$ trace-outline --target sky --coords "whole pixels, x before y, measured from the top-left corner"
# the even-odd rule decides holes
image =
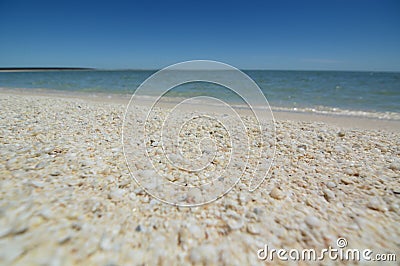
[[[242,69],[329,70],[395,71],[400,71],[400,0],[327,0],[313,1],[309,0],[295,1],[206,1],[84,1],[40,1],[0,0],[0,67],[90,67],[106,69],[156,69],[187,60],[205,59],[220,61]]]

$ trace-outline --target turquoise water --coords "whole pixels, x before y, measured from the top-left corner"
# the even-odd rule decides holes
[[[400,73],[368,72],[303,71],[260,71],[244,71],[257,83],[272,106],[286,108],[294,110],[343,110],[388,113],[400,113]],[[155,71],[144,71],[131,70],[127,71],[65,71],[43,72],[0,72],[0,88],[35,88],[74,91],[132,94],[138,86]],[[221,98],[227,100],[236,101],[235,95],[223,88],[209,83],[198,83],[194,82],[180,86],[169,92],[167,96],[178,97],[187,97],[201,95],[207,95]]]

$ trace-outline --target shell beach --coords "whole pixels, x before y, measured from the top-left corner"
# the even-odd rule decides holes
[[[267,245],[271,248],[303,249],[312,248],[319,250],[336,245],[337,238],[345,238],[350,248],[368,248],[377,253],[400,253],[400,137],[398,123],[388,128],[376,126],[383,121],[370,119],[370,127],[364,127],[356,121],[351,125],[337,123],[342,118],[329,118],[325,121],[314,121],[285,114],[276,117],[276,154],[267,178],[255,192],[249,192],[247,182],[238,182],[228,194],[209,204],[191,208],[167,205],[148,195],[131,177],[124,158],[121,137],[122,121],[126,105],[116,101],[94,101],[90,99],[42,95],[44,96],[4,93],[0,93],[0,265],[247,265],[286,264],[282,261],[264,262],[257,257],[257,251]],[[341,264],[327,259],[324,264]],[[211,123],[207,130],[214,129]]]

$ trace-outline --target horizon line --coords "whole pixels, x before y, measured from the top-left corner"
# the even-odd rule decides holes
[[[164,68],[107,68],[85,67],[0,67],[0,72],[22,72],[27,71],[25,72],[34,71],[158,71]],[[382,73],[400,73],[400,70],[343,70],[339,70],[331,69],[333,70],[321,69],[284,69],[262,68],[238,68],[239,70],[244,71],[295,71],[302,72],[300,71],[309,72],[315,71],[326,72],[361,72]]]

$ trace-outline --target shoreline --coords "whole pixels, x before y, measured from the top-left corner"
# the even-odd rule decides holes
[[[39,72],[58,71],[80,71],[97,70],[93,68],[75,67],[24,67],[11,67],[7,68],[1,67],[0,69],[0,73],[5,72],[5,73],[14,72]]]
[[[369,117],[364,115],[354,115],[354,113],[363,114],[367,112],[358,112],[356,111],[351,114],[321,112],[301,111],[292,110],[279,107],[271,107],[275,120],[280,121],[286,120],[290,121],[319,122],[328,124],[348,129],[356,129],[383,130],[393,132],[400,132],[400,119],[389,119],[373,117]],[[0,94],[7,95],[16,95],[38,97],[50,97],[69,99],[79,99],[94,102],[110,103],[127,105],[131,97],[130,94],[109,93],[101,92],[63,91],[59,90],[39,89],[26,89],[20,88],[16,89],[0,88]],[[168,108],[172,107],[179,102],[179,98],[170,97],[164,102],[162,107]],[[250,114],[248,108],[236,105],[232,107],[239,113],[246,115]],[[147,103],[156,99],[151,96],[147,96],[140,100]],[[217,106],[208,106],[210,111],[218,113],[220,108]],[[201,105],[201,101],[197,104]]]

